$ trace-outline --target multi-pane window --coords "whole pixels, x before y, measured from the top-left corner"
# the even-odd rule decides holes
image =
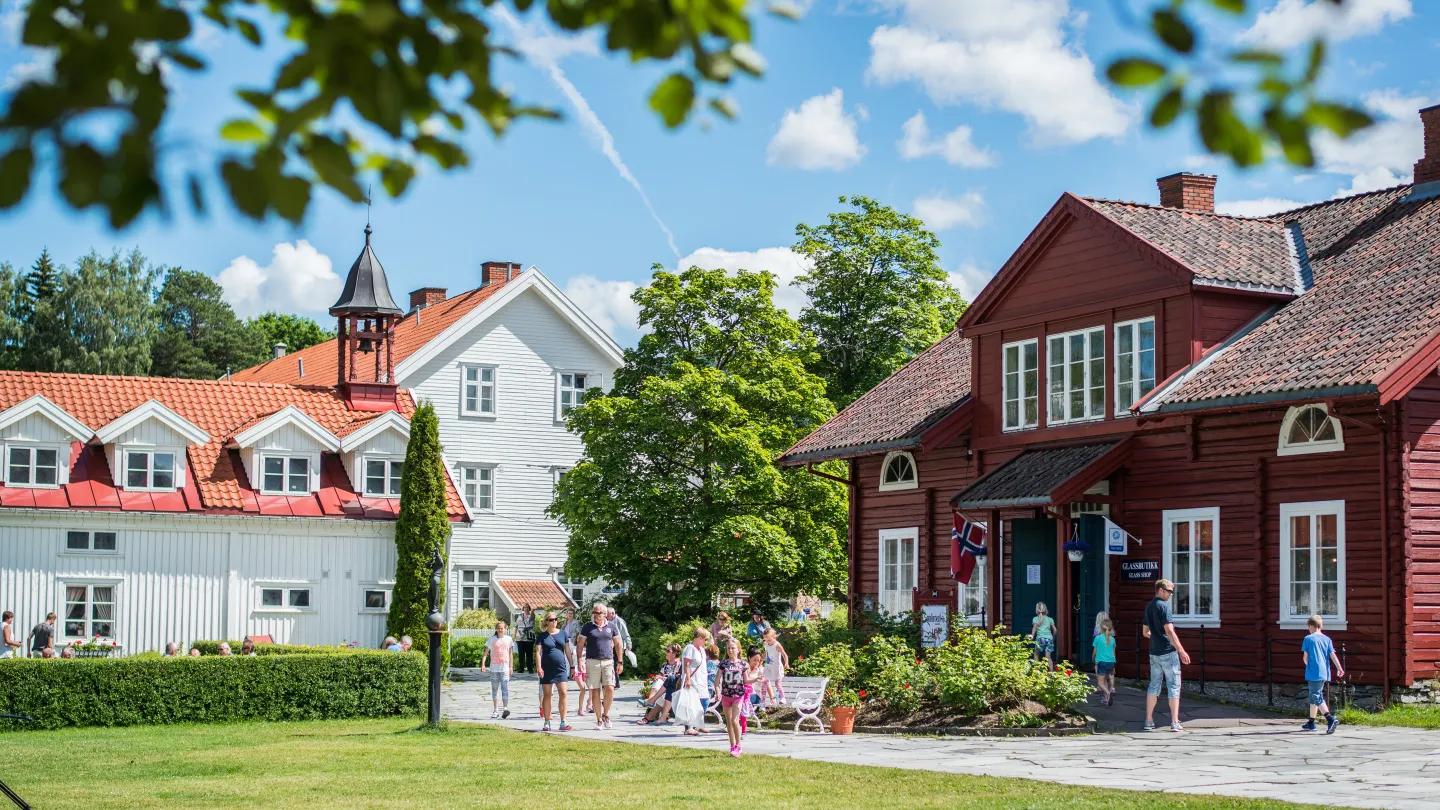
[[[1116,416],[1129,416],[1129,409],[1156,386],[1156,364],[1155,323],[1153,317],[1115,324],[1115,332]]]
[[[462,489],[464,498],[470,508],[478,510],[492,510],[494,506],[494,469],[489,467],[471,466],[461,467]]]
[[[269,494],[305,494],[310,492],[310,460],[304,457],[264,456],[262,466],[262,492]]]
[[[1172,617],[1178,620],[1204,621],[1215,622],[1219,620],[1219,566],[1218,562],[1219,508],[1183,509],[1163,512],[1164,532],[1164,576],[1175,583],[1175,591],[1171,600]]]
[[[260,608],[265,609],[275,609],[308,610],[312,607],[311,592],[310,587],[290,587],[268,586],[260,588]]]
[[[556,576],[557,583],[567,594],[572,601],[577,604],[583,604],[585,601],[585,583],[577,579],[570,578],[562,572]]]
[[[495,395],[496,381],[496,368],[487,366],[463,366],[462,371],[462,410],[464,414],[491,416],[496,413]]]
[[[977,557],[970,581],[960,584],[958,599],[958,611],[969,624],[982,625],[988,621],[988,581],[987,577],[988,557]]]
[[[66,531],[66,552],[79,553],[115,553],[118,549],[117,536],[115,532],[105,531],[90,532],[86,531]]]
[[[917,473],[913,457],[907,452],[895,452],[885,458],[881,475],[880,490],[912,489],[918,485]]]
[[[458,573],[460,585],[460,610],[468,610],[490,608],[491,589],[490,571],[482,569],[460,569]]]
[[[1309,616],[1316,615],[1341,622],[1345,621],[1345,555],[1344,542],[1345,522],[1343,501],[1281,504],[1281,622],[1302,625]]]
[[[404,463],[402,459],[366,458],[365,463],[365,495],[380,497],[398,497],[401,493],[401,483]]]
[[[887,613],[896,615],[913,610],[913,591],[916,582],[917,566],[916,550],[918,534],[917,529],[883,530],[880,534],[881,568],[880,607]]]
[[[1105,401],[1105,329],[1101,327],[1047,337],[1047,346],[1049,398],[1047,422],[1053,424],[1103,418]]]
[[[36,447],[12,446],[8,450],[7,481],[10,486],[33,486],[44,487],[57,486],[59,481],[59,454],[57,449]]]
[[[174,489],[176,485],[175,454],[170,452],[134,451],[125,451],[126,487],[130,489]]]
[[[1038,373],[1038,340],[1030,340],[1003,345],[1003,424],[1005,431],[1035,427],[1038,423],[1039,378]]]
[[[1344,450],[1343,432],[1338,420],[1329,414],[1327,406],[1322,404],[1291,408],[1282,424],[1277,455],[1295,455]]]
[[[587,374],[563,372],[558,375],[558,416],[563,419],[569,412],[582,403],[587,386]]]
[[[97,635],[104,638],[113,638],[115,634],[115,586],[111,584],[70,584],[65,587],[65,599],[63,633],[68,638],[89,638]]]

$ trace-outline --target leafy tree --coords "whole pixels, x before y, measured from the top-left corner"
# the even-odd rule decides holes
[[[25,277],[15,272],[10,263],[0,263],[0,369],[19,369],[20,355],[24,345],[25,331],[25,323],[24,314],[27,306]]]
[[[201,272],[172,268],[167,274],[155,303],[160,329],[152,348],[151,374],[156,376],[217,379],[229,370],[247,368],[263,361],[268,354],[263,333],[241,322],[223,297],[223,288],[211,277]]]
[[[174,114],[165,77],[170,71],[203,72],[208,66],[197,50],[200,23],[261,47],[265,31],[283,32],[289,57],[268,82],[238,92],[250,115],[223,124],[220,134],[238,147],[220,160],[219,172],[235,207],[257,220],[273,212],[295,223],[303,219],[314,185],[328,186],[356,203],[365,197],[356,173],[375,171],[392,197],[406,190],[422,158],[445,170],[467,165],[466,130],[482,123],[498,136],[519,116],[554,116],[553,111],[518,103],[496,80],[493,56],[514,54],[515,11],[529,11],[530,0],[507,4],[458,0],[367,0],[361,3],[308,0],[134,0],[31,0],[24,12],[23,43],[54,56],[53,76],[30,78],[16,89],[0,120],[6,150],[0,158],[0,208],[12,207],[27,195],[38,155],[54,154],[57,188],[73,208],[101,207],[115,228],[131,223],[144,209],[172,207],[160,180],[163,124]],[[649,105],[672,128],[687,120],[703,87],[726,85],[738,71],[758,75],[764,63],[749,45],[752,35],[747,4],[738,0],[691,0],[679,8],[669,0],[551,0],[540,13],[565,32],[599,30],[606,48],[635,62],[659,62],[675,68],[650,94]],[[187,177],[192,207],[205,208],[199,172]],[[712,97],[711,106],[726,118],[733,114],[729,101]],[[358,116],[368,134],[357,139],[346,116]],[[93,132],[103,122],[110,137],[96,140]],[[495,23],[506,23],[506,35],[496,37]]]
[[[1228,40],[1209,47],[1194,10],[1197,6],[1212,8],[1237,19],[1247,13],[1248,0],[1166,0],[1152,8],[1144,25],[1159,47],[1158,55],[1119,57],[1108,66],[1107,75],[1113,85],[1130,88],[1154,88],[1148,120],[1153,128],[1164,129],[1191,115],[1200,139],[1209,152],[1226,156],[1238,167],[1260,164],[1276,145],[1289,163],[1307,167],[1315,165],[1312,135],[1324,129],[1343,139],[1374,123],[1362,109],[1320,96],[1318,83],[1326,61],[1327,47],[1324,37],[1315,37],[1301,58],[1261,48],[1230,48]],[[1313,0],[1339,6],[1346,0]]]
[[[335,337],[335,333],[322,328],[316,321],[306,317],[275,312],[268,312],[245,321],[247,326],[258,331],[262,336],[263,344],[269,351],[276,343],[285,343],[287,351],[294,352],[326,341]]]
[[[774,281],[770,274],[692,268],[677,275],[657,269],[650,285],[632,296],[641,308],[640,324],[650,330],[627,355],[611,395],[593,395],[569,415],[569,426],[585,443],[582,461],[562,477],[550,511],[571,533],[567,571],[576,576],[629,583],[625,601],[657,617],[676,618],[706,610],[714,593],[745,589],[764,601],[801,592],[826,593],[844,587],[845,494],[839,485],[797,469],[781,470],[772,463],[779,453],[834,414],[821,380],[804,369],[814,341],[772,301]]]
[[[151,346],[157,330],[153,301],[154,287],[158,273],[137,249],[124,257],[117,252],[106,259],[93,252],[59,274],[58,288],[49,301],[36,301],[27,318],[18,365],[25,370],[99,374],[145,375],[149,373]]]
[[[837,408],[843,408],[949,332],[966,305],[949,282],[937,259],[938,239],[917,219],[862,196],[838,198],[852,209],[830,214],[827,223],[818,226],[798,225],[795,251],[813,260],[814,269],[794,281],[810,299],[800,315],[800,324],[817,337],[817,351],[808,367],[825,381],[828,395]]]
[[[432,405],[422,401],[411,417],[410,434],[402,475],[400,509],[395,528],[397,566],[391,604],[387,620],[387,633],[396,637],[411,635],[417,649],[427,651],[429,638],[424,618],[430,613],[428,599],[433,554],[438,548],[443,558],[450,529],[446,500],[445,478],[438,432],[438,420]],[[442,578],[440,600],[444,604],[444,582]]]

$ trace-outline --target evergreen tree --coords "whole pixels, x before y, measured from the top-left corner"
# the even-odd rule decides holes
[[[26,291],[31,301],[41,301],[53,299],[60,288],[60,273],[49,256],[48,249],[42,249],[42,253],[26,277]]]
[[[0,369],[19,369],[20,352],[24,345],[25,327],[26,290],[25,277],[15,272],[9,263],[0,263]]]
[[[151,373],[156,376],[216,379],[227,372],[258,364],[268,357],[264,333],[240,321],[224,298],[223,289],[213,278],[201,272],[172,268],[167,274],[156,301],[160,330],[152,349]]]
[[[122,257],[118,252],[105,259],[93,252],[79,260],[73,270],[60,270],[53,295],[32,302],[34,307],[27,313],[18,365],[23,370],[100,374],[142,375],[149,374],[151,347],[157,331],[153,301],[156,272],[137,249]],[[26,299],[36,287],[31,283],[36,270],[26,277]]]
[[[438,434],[438,421],[432,404],[422,402],[411,417],[410,432],[402,476],[400,509],[395,528],[397,563],[392,599],[387,621],[387,634],[397,637],[411,635],[417,650],[426,651],[429,639],[425,618],[429,612],[429,594],[432,558],[437,548],[444,559],[450,528],[446,500],[445,477]],[[444,606],[445,584],[442,578],[439,603]]]

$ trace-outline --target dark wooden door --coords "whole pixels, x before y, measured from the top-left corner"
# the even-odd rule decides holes
[[[1021,635],[1028,635],[1031,631],[1036,603],[1043,602],[1048,606],[1051,618],[1057,617],[1057,607],[1056,522],[1052,519],[1033,519],[1012,521],[1011,542],[1012,564],[1010,590],[1014,632]]]
[[[1083,515],[1076,522],[1080,537],[1089,544],[1089,551],[1081,562],[1072,564],[1076,591],[1076,603],[1078,607],[1074,631],[1075,663],[1088,667],[1093,657],[1092,648],[1093,630],[1097,614],[1108,610],[1106,589],[1107,565],[1104,541],[1104,521],[1099,515]]]

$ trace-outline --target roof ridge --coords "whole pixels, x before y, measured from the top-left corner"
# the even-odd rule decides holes
[[[0,376],[5,376],[24,379],[29,378],[82,378],[88,380],[106,380],[129,381],[186,385],[242,386],[264,388],[281,388],[295,390],[326,391],[335,391],[333,386],[265,382],[222,378],[218,379],[132,375],[96,374],[76,372],[49,372],[0,369]]]
[[[1176,208],[1146,203],[1097,197],[1082,196],[1079,198],[1089,203],[1102,203],[1131,206],[1180,214],[1192,214],[1225,219],[1249,222],[1268,222],[1273,221],[1283,225],[1284,220],[1274,215],[1269,216],[1251,217],[1220,213],[1212,211],[1204,211],[1182,208]]]
[[[1273,217],[1283,217],[1288,220],[1294,218],[1290,215],[1363,197],[1382,194],[1395,191],[1404,188],[1413,188],[1414,183],[1405,183],[1364,192],[1360,192],[1346,196],[1333,198],[1316,202],[1279,212]]]

